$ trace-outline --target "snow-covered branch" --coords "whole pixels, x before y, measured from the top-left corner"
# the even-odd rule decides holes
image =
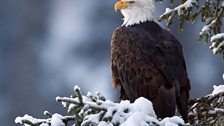
[[[79,88],[76,85],[74,89],[75,94],[70,97],[57,97],[55,101],[61,102],[63,106],[68,108],[68,112],[71,116],[63,116],[59,114],[52,114],[47,111],[43,113],[47,116],[47,119],[37,119],[31,116],[27,115],[21,117],[17,117],[15,121],[17,123],[25,125],[38,126],[66,126],[72,123],[67,123],[72,121],[74,126],[165,126],[169,125],[182,126],[186,125],[181,118],[176,116],[172,117],[168,117],[163,119],[158,119],[153,109],[152,103],[148,100],[142,97],[136,99],[134,103],[130,103],[130,101],[126,100],[119,103],[115,103],[111,101],[106,99],[102,94],[98,93],[88,93],[87,96],[83,96]]]
[[[166,16],[172,15],[174,12],[174,14],[178,14],[179,16],[185,14],[183,12],[186,10],[188,10],[192,8],[194,6],[196,6],[196,8],[199,4],[197,0],[187,0],[185,3],[181,4],[173,9],[167,8],[166,7],[166,11],[159,17],[159,20],[161,20],[165,18],[166,18]]]
[[[214,54],[221,53],[223,54],[224,52],[224,33],[221,33],[217,34],[211,37],[212,46],[211,44],[210,48],[213,52]]]
[[[34,118],[31,116],[27,115],[27,114],[22,117],[18,117],[15,119],[15,123],[21,124],[27,126],[66,126],[66,124],[70,121],[75,119],[75,116],[63,116],[59,114],[55,113],[57,114],[53,114],[50,118],[46,119],[38,119]]]
[[[190,17],[190,13],[193,7],[198,7],[199,3],[198,4],[198,0],[187,0],[187,1],[182,4],[181,4],[173,9],[167,8],[166,9],[164,13],[159,17],[159,21],[166,20],[167,26],[169,28],[173,21],[176,16],[180,17],[178,18],[179,22],[179,31],[183,31],[183,25],[184,19],[190,20],[189,15]]]
[[[142,97],[136,99],[134,103],[130,103],[128,100],[117,103],[111,101],[106,99],[103,95],[98,92],[96,93],[88,93],[87,96],[83,96],[79,88],[75,85],[74,91],[75,93],[70,97],[58,97],[55,99],[68,109],[69,115],[63,116],[57,113],[53,114],[46,111],[44,113],[47,119],[38,119],[28,115],[24,115],[23,117],[17,117],[15,120],[16,123],[27,126],[66,126],[70,125],[75,126],[172,126],[179,126],[202,125],[215,125],[224,124],[224,84],[219,86],[214,86],[214,90],[211,94],[204,97],[192,99],[189,103],[189,124],[185,124],[183,120],[178,116],[163,118],[165,119],[158,119],[153,109],[153,104],[148,100]]]
[[[208,42],[210,37],[211,39],[212,44],[210,47],[214,54],[222,54],[224,58],[224,50],[223,45],[224,47],[224,42],[222,30],[222,19],[224,15],[224,1],[222,0],[207,0],[203,1],[193,0],[186,0],[186,1],[173,9],[167,8],[163,14],[159,17],[159,21],[165,20],[168,28],[170,27],[175,17],[178,17],[179,27],[179,31],[183,31],[183,25],[185,20],[194,23],[197,18],[199,17],[201,18],[201,22],[205,24],[200,33],[199,34],[199,40],[202,41]]]
[[[189,111],[189,120],[192,125],[205,125],[214,126],[222,124],[224,124],[224,85],[219,85],[221,86],[214,86],[214,90],[211,94],[204,97],[199,98],[195,99],[191,99],[189,103],[190,108]]]

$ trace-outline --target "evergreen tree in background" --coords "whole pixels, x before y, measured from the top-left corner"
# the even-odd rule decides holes
[[[180,5],[172,9],[168,8],[166,8],[165,12],[159,17],[159,21],[165,20],[167,26],[169,29],[171,25],[176,18],[178,19],[179,29],[180,33],[184,30],[183,26],[185,21],[187,22],[191,22],[193,24],[198,18],[204,24],[205,24],[200,33],[199,34],[199,40],[202,41],[208,42],[209,38],[212,43],[210,47],[214,54],[221,54],[224,58],[224,34],[222,30],[224,30],[222,25],[223,21],[224,11],[224,1],[222,0],[180,0]],[[175,0],[170,0],[170,3],[173,4]],[[164,0],[156,0],[161,2]]]

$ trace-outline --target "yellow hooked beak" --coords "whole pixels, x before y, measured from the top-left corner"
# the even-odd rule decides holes
[[[123,0],[116,2],[114,7],[115,11],[122,9],[126,9],[128,6],[128,2],[122,1]]]

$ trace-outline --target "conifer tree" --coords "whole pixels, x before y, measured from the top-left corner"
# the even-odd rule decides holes
[[[179,27],[179,31],[182,32],[184,29],[184,22],[190,22],[193,24],[198,18],[204,25],[204,26],[199,34],[199,41],[208,42],[210,41],[212,43],[210,47],[214,54],[221,54],[223,58],[224,56],[224,35],[223,30],[224,30],[223,26],[224,6],[224,0],[177,0],[181,3],[176,7],[172,8],[166,8],[165,12],[160,16],[158,20],[160,21],[165,20],[166,22],[167,27],[170,28],[174,20],[178,20]],[[172,4],[177,1],[173,0],[170,0],[171,5]],[[163,2],[163,0],[155,0],[158,1]]]

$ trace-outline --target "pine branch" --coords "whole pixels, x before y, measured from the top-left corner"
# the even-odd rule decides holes
[[[221,33],[217,34],[211,37],[212,46],[211,44],[210,48],[213,52],[215,54],[222,54],[224,56],[224,33]],[[222,58],[224,59],[224,57]]]
[[[221,126],[221,124],[224,124],[223,120],[224,118],[224,93],[218,93],[220,94],[210,95],[196,99],[193,99],[189,101],[189,107],[190,105],[189,114],[189,119],[191,124],[194,125],[206,125],[213,126],[217,125]],[[221,120],[222,122],[222,123],[220,122]]]
[[[169,28],[173,21],[175,17],[178,17],[179,23],[179,31],[182,32],[183,30],[183,22],[185,18],[188,22],[190,19],[190,12],[191,12],[193,7],[196,7],[196,9],[199,5],[198,0],[187,0],[187,1],[182,4],[181,4],[173,9],[167,8],[166,7],[166,11],[160,16],[158,20],[160,21],[165,20],[166,20],[167,26]]]
[[[183,27],[184,21],[190,22],[194,23],[197,18],[201,17],[201,22],[205,24],[200,33],[199,34],[199,41],[203,41],[208,42],[210,37],[211,39],[212,44],[210,47],[214,54],[222,54],[222,55],[224,59],[224,39],[222,29],[222,25],[223,25],[222,21],[224,14],[224,1],[222,0],[206,0],[202,1],[194,0],[182,0],[180,5],[178,6],[173,9],[167,8],[165,12],[159,17],[159,21],[165,20],[167,22],[166,23],[168,30],[175,19],[176,16],[178,18],[179,26],[179,31],[181,32],[183,31]],[[173,3],[173,0],[169,2]],[[218,39],[213,39],[216,38]]]
[[[48,119],[37,119],[27,115],[23,117],[17,117],[15,122],[23,125],[40,126],[66,126],[72,122],[74,126],[129,126],[130,124],[137,125],[141,123],[145,125],[152,126],[164,126],[170,124],[175,124],[181,126],[187,126],[181,118],[175,116],[170,118],[166,118],[162,120],[157,119],[154,111],[151,102],[144,98],[137,99],[134,103],[130,103],[130,101],[122,101],[119,103],[115,103],[106,99],[103,95],[98,92],[93,94],[88,92],[87,96],[83,96],[79,88],[76,85],[74,89],[74,94],[70,97],[57,97],[55,101],[61,102],[63,106],[68,108],[68,113],[72,116],[63,116],[59,114],[52,114],[46,111],[44,113]]]
[[[68,126],[70,123],[74,126],[124,126],[137,125],[142,124],[150,126],[159,126],[172,125],[185,126],[196,125],[222,126],[224,123],[224,85],[219,86],[214,86],[214,90],[212,94],[199,98],[194,98],[189,101],[189,120],[190,124],[185,124],[182,118],[176,116],[168,118],[164,118],[163,120],[157,119],[154,111],[152,105],[152,103],[144,98],[137,99],[134,103],[130,103],[130,101],[122,101],[119,103],[115,103],[106,99],[102,94],[98,93],[88,93],[87,96],[83,96],[80,90],[77,86],[74,89],[75,94],[70,97],[58,97],[55,99],[63,105],[63,106],[68,108],[69,116],[63,116],[59,114],[52,114],[47,111],[44,112],[44,115],[48,118],[44,119],[38,119],[31,117],[33,116],[26,115],[22,117],[17,117],[15,122],[22,125],[39,126]]]

